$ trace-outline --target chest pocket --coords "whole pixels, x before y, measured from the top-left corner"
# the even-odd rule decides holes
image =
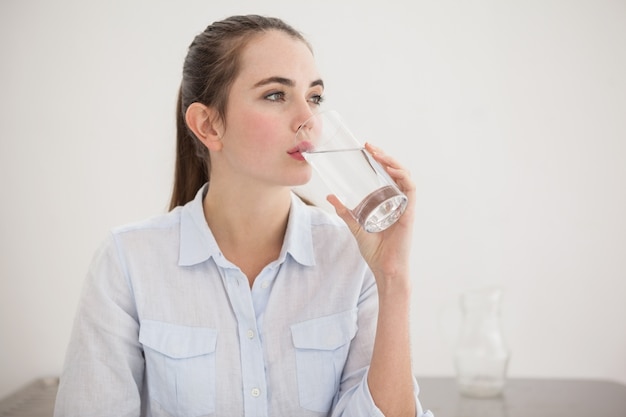
[[[342,371],[349,351],[350,343],[357,331],[357,310],[355,309],[333,315],[298,323],[291,326],[292,339],[296,353],[297,375],[300,406],[308,410],[325,413],[330,410],[334,398],[338,391]]]
[[[216,360],[215,355],[217,336],[217,330],[209,328],[184,326],[149,320],[142,320],[140,329],[139,340],[143,345],[146,363],[146,381],[153,413],[166,412],[160,414],[184,417],[198,417],[210,415],[215,412],[216,381]]]

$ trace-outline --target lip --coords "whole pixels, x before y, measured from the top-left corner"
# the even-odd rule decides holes
[[[304,161],[305,159],[302,154],[303,153],[309,151],[313,149],[313,145],[309,142],[307,141],[303,141],[299,143],[294,147],[287,151],[288,154],[293,158],[300,161]]]

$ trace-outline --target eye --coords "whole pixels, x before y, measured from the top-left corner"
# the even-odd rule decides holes
[[[324,101],[324,97],[321,95],[314,95],[309,98],[309,101],[314,104],[319,105]]]
[[[264,96],[265,99],[271,101],[284,101],[285,95],[285,93],[283,92],[274,92]]]

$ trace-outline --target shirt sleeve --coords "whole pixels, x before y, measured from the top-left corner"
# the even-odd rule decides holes
[[[362,381],[353,391],[348,406],[342,410],[341,414],[333,414],[333,416],[350,417],[366,417],[385,417],[381,410],[376,406],[371,395],[367,382],[367,372],[366,372]],[[430,410],[424,411],[419,399],[419,387],[416,380],[414,378],[414,395],[416,406],[416,417],[435,417]]]
[[[358,331],[351,344],[350,351],[343,373],[339,392],[333,408],[332,417],[385,417],[381,410],[374,403],[367,381],[369,368],[373,347],[376,329],[378,306],[378,295],[374,279],[371,273],[366,282],[359,301],[358,326]],[[419,400],[419,385],[414,377],[414,395],[416,407],[416,417],[434,417],[430,411],[424,411]]]
[[[76,314],[63,368],[55,406],[54,417],[103,416],[136,417],[141,414],[141,402],[144,368],[144,360],[138,340],[139,327],[132,289],[116,246],[114,237],[112,234],[102,245],[94,256],[86,278]]]

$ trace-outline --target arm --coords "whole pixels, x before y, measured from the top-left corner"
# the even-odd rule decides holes
[[[414,379],[412,374],[409,325],[411,286],[409,268],[409,260],[414,218],[415,200],[415,187],[407,171],[400,166],[395,160],[381,153],[379,149],[367,144],[366,148],[373,156],[388,172],[408,198],[408,205],[404,214],[394,225],[382,232],[376,233],[369,233],[362,229],[347,210],[335,196],[329,196],[328,200],[335,208],[339,216],[345,221],[357,240],[361,253],[374,274],[378,290],[378,321],[372,357],[367,381],[374,403],[387,416],[416,416],[417,406],[414,395]]]
[[[132,292],[121,264],[112,238],[110,238],[96,254],[92,262],[81,296],[61,378],[55,406],[55,416],[60,417],[111,415],[123,417],[138,417],[140,413],[144,365],[141,349],[138,342],[138,325]]]

